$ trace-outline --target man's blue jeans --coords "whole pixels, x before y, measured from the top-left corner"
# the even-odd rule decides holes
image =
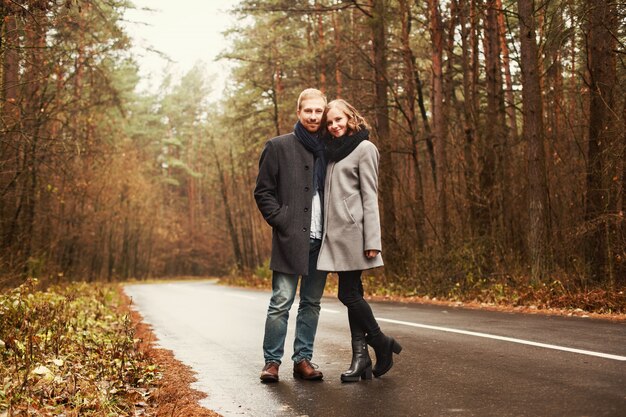
[[[316,267],[321,241],[316,239],[311,239],[309,253],[309,272],[307,276],[302,276],[300,288],[300,301],[296,321],[293,361],[298,362],[304,359],[312,359],[314,341],[320,313],[320,301],[323,294],[326,281],[327,273],[318,271]],[[263,347],[265,362],[276,362],[280,364],[284,353],[284,346],[287,332],[289,312],[295,298],[298,281],[298,274],[286,274],[274,270],[272,278],[272,295],[267,314]]]

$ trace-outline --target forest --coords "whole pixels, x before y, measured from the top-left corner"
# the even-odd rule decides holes
[[[54,283],[74,281],[111,281],[181,276],[266,276],[272,232],[258,212],[252,195],[260,152],[268,138],[291,131],[296,120],[296,98],[304,87],[320,88],[330,99],[342,97],[356,106],[372,125],[373,139],[381,153],[379,182],[385,268],[374,273],[377,285],[392,294],[497,300],[498,296],[523,305],[525,293],[541,291],[554,297],[583,293],[600,305],[613,299],[610,309],[626,311],[626,196],[626,3],[615,0],[242,0],[231,12],[240,19],[224,36],[228,41],[220,59],[233,63],[227,86],[217,100],[210,100],[209,71],[200,63],[179,79],[167,76],[156,93],[140,92],[138,66],[130,51],[131,39],[122,26],[124,11],[135,6],[127,0],[6,0],[2,2],[0,134],[0,287],[13,287],[31,276]]]

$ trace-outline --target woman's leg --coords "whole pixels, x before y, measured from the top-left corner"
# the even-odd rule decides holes
[[[373,369],[374,376],[378,377],[383,375],[389,371],[393,365],[393,353],[399,354],[402,348],[394,338],[384,335],[381,331],[370,307],[363,297],[363,290],[361,278],[361,271],[339,272],[339,292],[338,296],[340,300],[348,309],[349,319],[355,323],[358,328],[362,329],[365,333],[367,343],[375,349],[377,361]]]
[[[361,301],[367,304],[363,298],[363,289],[360,277],[360,270],[353,273],[339,272],[339,298],[348,308],[348,316],[351,334],[352,356],[351,364],[348,370],[341,374],[341,380],[344,382],[356,382],[362,379],[372,379],[372,362],[369,355],[366,339],[366,331],[360,316],[362,314],[362,306],[359,308]]]
[[[356,335],[365,334],[369,336],[374,336],[380,333],[380,328],[369,305],[363,297],[363,288],[361,278],[362,271],[343,271],[338,273],[339,277],[338,299],[348,308],[348,315],[350,324],[351,334]]]

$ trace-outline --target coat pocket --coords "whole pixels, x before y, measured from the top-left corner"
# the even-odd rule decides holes
[[[288,221],[288,212],[289,206],[287,205],[283,205],[280,210],[279,212],[274,219],[274,223],[272,226],[281,232],[285,232],[287,228],[289,222]]]
[[[360,192],[357,192],[344,199],[343,202],[345,209],[349,219],[356,225],[362,229],[363,217],[363,206],[361,198]]]

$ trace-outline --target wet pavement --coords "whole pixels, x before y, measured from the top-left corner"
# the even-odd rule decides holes
[[[125,285],[125,290],[146,322],[152,325],[160,347],[173,350],[175,357],[195,370],[198,381],[192,387],[208,394],[201,404],[226,416],[420,416],[626,416],[626,323],[616,323],[586,318],[545,316],[470,310],[461,308],[391,303],[371,303],[384,332],[394,336],[404,347],[392,370],[381,378],[355,383],[341,383],[339,376],[348,367],[351,355],[348,325],[344,307],[333,297],[324,297],[313,361],[325,375],[322,382],[296,381],[292,376],[291,355],[297,300],[292,310],[284,360],[280,370],[280,383],[260,384],[259,374],[263,364],[261,345],[269,292],[221,286],[212,281]]]

